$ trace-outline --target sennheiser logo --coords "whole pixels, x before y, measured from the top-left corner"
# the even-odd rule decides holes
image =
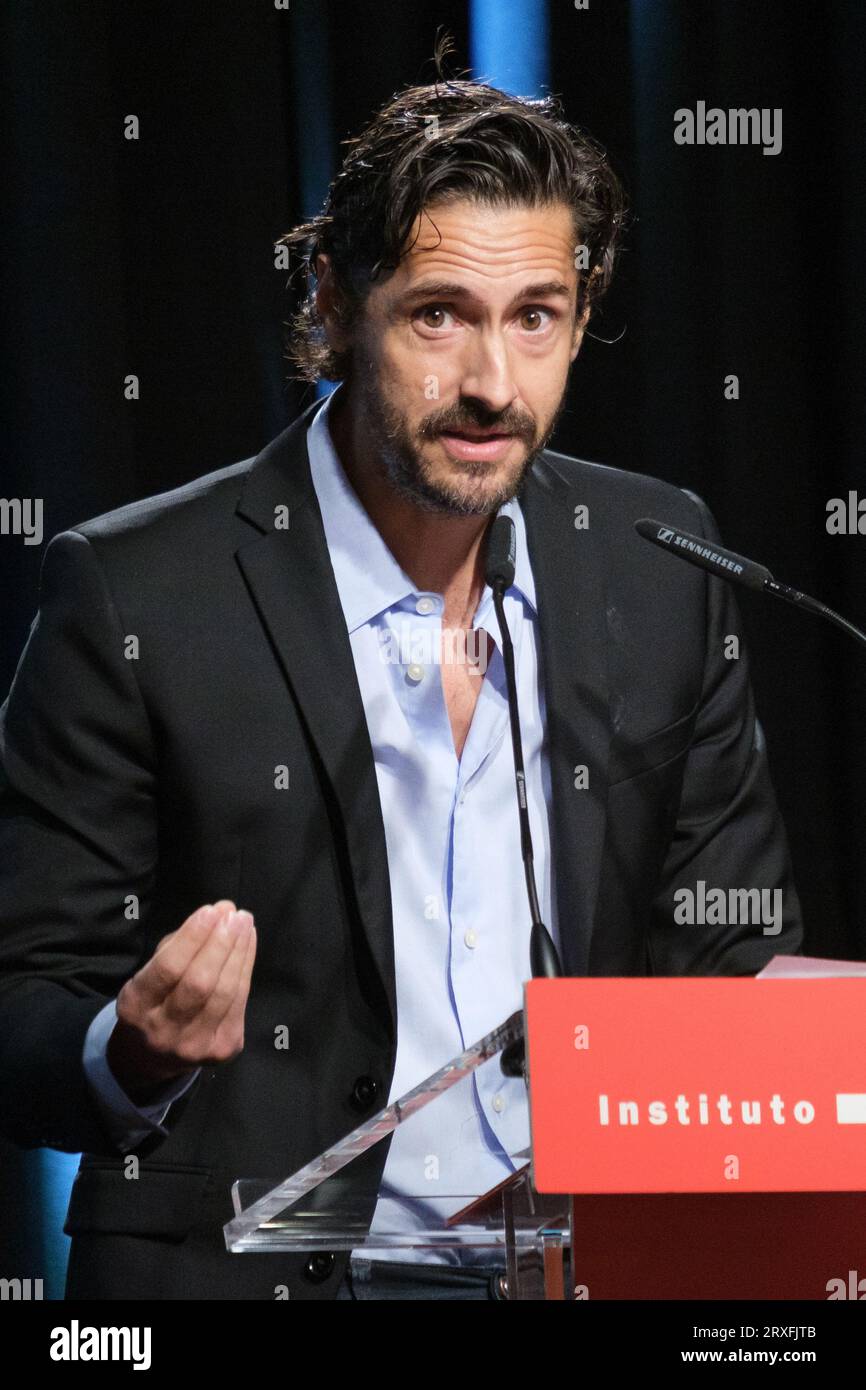
[[[56,1326],[51,1332],[50,1358],[56,1361],[123,1361],[132,1362],[134,1370],[148,1370],[151,1365],[151,1327],[109,1327],[81,1326],[77,1319],[73,1319],[69,1326]]]
[[[661,542],[667,543],[673,539],[673,530],[668,528],[661,528],[658,533],[657,539]]]
[[[736,561],[718,553],[710,547],[698,543],[687,536],[676,534],[671,530],[660,532],[658,539],[663,540],[700,557],[719,567],[738,575],[743,573],[744,567]]]

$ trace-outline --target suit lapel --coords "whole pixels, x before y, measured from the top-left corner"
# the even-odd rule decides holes
[[[590,500],[577,481],[556,464],[556,455],[547,453],[537,462],[528,477],[520,499],[527,525],[527,541],[536,584],[543,684],[545,689],[552,793],[551,832],[558,918],[564,969],[567,975],[587,974],[605,831],[609,742],[606,606],[599,519],[590,506],[590,525],[585,529],[575,529],[575,507]],[[575,786],[577,767],[586,766],[589,784],[581,790]]]
[[[392,1028],[396,1037],[396,1002],[392,920],[386,843],[372,749],[350,644],[309,467],[305,436],[317,401],[256,458],[236,510],[264,533],[238,549],[237,558],[259,613],[268,632],[326,774],[326,797],[335,796],[340,814],[332,818],[336,837],[342,836],[367,941],[388,1001]],[[288,508],[288,529],[275,529],[276,508]]]

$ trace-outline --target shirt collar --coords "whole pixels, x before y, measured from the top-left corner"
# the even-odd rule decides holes
[[[326,398],[313,417],[307,433],[307,445],[313,485],[316,493],[341,604],[350,633],[420,590],[404,572],[369,517],[351,485],[334,448],[328,421],[330,406],[336,391]],[[515,526],[516,550],[514,587],[537,612],[534,579],[529,559],[524,518],[517,499],[502,505],[499,514],[512,516]],[[490,590],[486,586],[480,604],[485,602]]]

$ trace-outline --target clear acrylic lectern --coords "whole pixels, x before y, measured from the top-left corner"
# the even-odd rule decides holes
[[[349,1251],[379,1259],[423,1258],[439,1263],[502,1263],[505,1267],[508,1299],[564,1299],[570,1289],[570,1197],[536,1194],[531,1181],[528,1096],[525,1076],[504,1076],[500,1063],[503,1050],[522,1041],[524,1030],[523,1012],[518,1012],[404,1095],[387,1106],[297,1172],[281,1181],[238,1179],[231,1190],[235,1217],[223,1227],[227,1248],[235,1253]],[[388,1137],[402,1148],[399,1189],[382,1186],[371,1222],[369,1194],[359,1192],[348,1165]],[[466,1117],[458,1128],[459,1143],[452,1143],[455,1115]]]

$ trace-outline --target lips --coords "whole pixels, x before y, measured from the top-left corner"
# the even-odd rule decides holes
[[[459,459],[468,460],[488,460],[495,461],[504,456],[514,439],[514,435],[503,432],[461,430],[457,431],[443,431],[440,436],[448,452]]]

